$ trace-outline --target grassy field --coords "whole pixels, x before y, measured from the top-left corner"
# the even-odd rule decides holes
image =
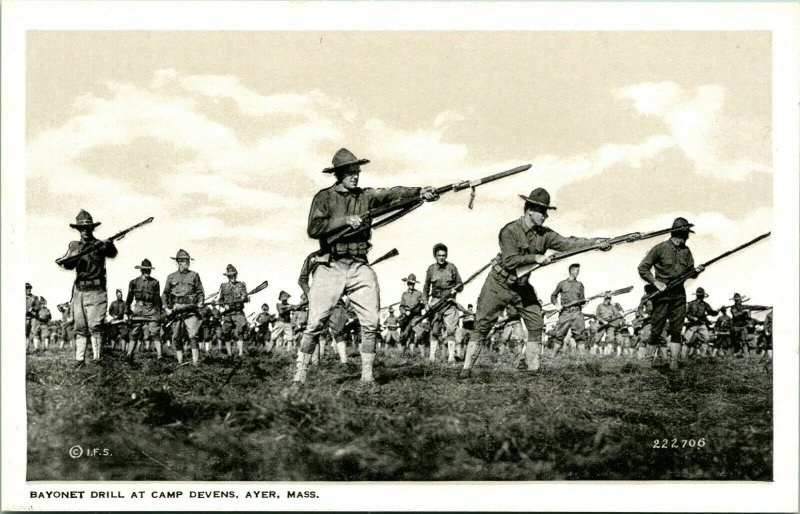
[[[433,366],[395,354],[380,356],[376,363],[377,388],[362,393],[357,388],[360,371],[358,358],[344,367],[329,360],[311,370],[305,393],[287,400],[283,392],[289,383],[293,361],[288,355],[249,354],[243,361],[212,355],[197,369],[144,355],[132,367],[107,352],[105,363],[72,370],[66,350],[27,357],[28,480],[464,480],[715,479],[771,480],[772,474],[772,364],[741,361],[689,362],[678,371],[659,370],[635,360],[568,355],[546,360],[543,371],[533,375],[513,370],[510,360],[484,354],[469,380],[457,379],[458,367],[442,364]],[[71,458],[67,451],[76,444],[85,450],[81,458]],[[91,448],[99,448],[101,455],[87,456]],[[689,446],[703,437],[703,448]]]

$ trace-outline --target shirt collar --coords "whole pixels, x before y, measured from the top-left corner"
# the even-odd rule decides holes
[[[338,183],[333,186],[333,190],[337,193],[343,196],[349,196],[360,193],[361,189],[357,187],[352,190],[348,190],[342,183]]]

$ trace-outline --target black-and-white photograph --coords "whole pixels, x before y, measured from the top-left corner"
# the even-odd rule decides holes
[[[4,350],[23,354],[25,412],[14,413],[24,425],[25,482],[298,482],[297,488],[275,488],[271,498],[316,498],[308,482],[367,482],[696,481],[772,483],[776,477],[774,367],[779,359],[797,359],[797,341],[773,336],[773,311],[797,324],[792,310],[774,278],[781,246],[797,243],[775,238],[777,171],[775,164],[774,39],[771,30],[371,30],[27,30],[24,42],[24,166],[21,192],[23,267],[6,276],[25,284],[25,333],[3,334]],[[235,501],[245,493],[215,491],[216,497]]]

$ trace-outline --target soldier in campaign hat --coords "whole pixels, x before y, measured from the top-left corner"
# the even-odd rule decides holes
[[[91,214],[82,209],[76,217],[76,222],[69,225],[80,232],[80,241],[70,241],[66,255],[56,262],[65,269],[77,271],[73,288],[71,308],[74,318],[74,329],[76,336],[76,365],[84,364],[88,338],[91,344],[94,362],[101,358],[102,328],[108,305],[106,269],[106,259],[117,257],[118,251],[113,242],[106,242],[95,238],[94,230],[101,222],[94,222]],[[71,257],[91,248],[90,252],[78,258]]]
[[[26,345],[31,345],[33,341],[32,334],[33,330],[32,329],[36,322],[36,314],[38,311],[40,302],[40,298],[32,294],[32,285],[26,282],[25,286],[26,292],[26,330],[25,334],[26,340]]]
[[[127,351],[128,358],[132,359],[136,350],[144,343],[145,349],[149,349],[151,344],[155,347],[159,360],[162,356],[162,344],[160,334],[159,320],[161,316],[162,304],[160,282],[150,275],[153,269],[151,261],[146,258],[134,268],[140,270],[140,276],[130,281],[126,299],[126,304],[135,320],[132,326],[130,340]]]
[[[127,305],[123,300],[123,292],[118,288],[115,293],[116,299],[109,306],[108,314],[111,318],[110,337],[110,345],[112,350],[119,344],[120,349],[126,353],[130,332],[129,320],[130,310]]]
[[[448,261],[448,247],[442,243],[437,243],[433,248],[433,255],[436,261],[428,267],[422,292],[424,297],[428,299],[428,305],[431,306],[449,297],[453,299],[436,317],[433,322],[434,328],[431,333],[430,340],[430,351],[429,360],[434,363],[439,342],[446,342],[448,353],[448,362],[455,362],[455,353],[456,343],[455,334],[459,318],[459,312],[455,303],[455,297],[457,293],[463,291],[464,285],[457,268],[452,262]]]
[[[320,254],[327,262],[321,263],[315,272],[310,297],[308,323],[304,332],[293,383],[297,388],[304,383],[312,353],[331,313],[343,295],[347,295],[360,323],[361,336],[362,382],[373,383],[372,372],[378,323],[379,300],[377,277],[367,261],[371,235],[365,216],[370,210],[401,200],[419,198],[430,201],[438,197],[431,188],[419,188],[397,187],[389,189],[358,188],[358,184],[362,165],[369,163],[368,159],[360,159],[343,147],[334,154],[331,166],[322,171],[336,176],[336,184],[318,192],[313,199],[308,220],[308,236],[320,242]],[[332,235],[347,227],[356,231],[333,242],[328,242]]]
[[[183,355],[186,339],[189,342],[192,354],[192,365],[197,366],[199,362],[199,340],[201,321],[199,311],[203,305],[205,295],[203,286],[199,275],[194,271],[189,270],[190,261],[193,260],[185,250],[180,249],[173,259],[177,263],[178,270],[170,274],[166,279],[162,299],[165,314],[171,322],[171,342],[175,349],[177,358],[179,364],[183,362]]]
[[[580,302],[585,300],[584,285],[577,278],[580,272],[580,263],[572,263],[568,268],[568,277],[558,283],[550,298],[552,304],[556,304],[560,297],[561,308],[558,315],[558,321],[548,342],[553,346],[553,356],[558,353],[569,331],[577,345],[584,346],[583,335],[585,331],[585,322],[582,310],[583,306]]]
[[[690,234],[694,232],[690,223],[684,217],[678,217],[673,222],[671,235],[669,239],[654,246],[645,256],[638,267],[639,276],[647,282],[646,292],[662,292],[653,299],[653,310],[651,316],[651,330],[649,346],[657,349],[661,357],[666,357],[667,349],[661,337],[662,332],[668,325],[670,368],[677,369],[681,350],[681,334],[686,314],[686,293],[682,283],[667,287],[685,273],[693,269],[695,270],[695,276],[705,270],[702,265],[696,267],[691,251],[686,244]],[[651,270],[655,269],[655,276]]]
[[[238,272],[232,264],[228,264],[224,275],[228,278],[227,282],[221,284],[217,301],[222,307],[222,331],[228,355],[231,355],[232,342],[236,340],[237,353],[242,358],[244,351],[244,341],[247,335],[248,327],[247,320],[244,314],[244,304],[249,302],[246,284],[237,280]]]
[[[416,289],[417,280],[415,274],[411,273],[408,276],[402,279],[407,285],[407,290],[401,295],[401,299],[399,305],[401,330],[401,342],[407,346],[412,356],[414,355],[417,344],[424,344],[425,326],[421,323],[416,323],[426,305],[425,298],[422,291]]]
[[[277,320],[273,325],[271,344],[280,348],[284,347],[291,350],[294,342],[294,337],[291,316],[295,306],[288,303],[288,301],[291,296],[288,292],[282,290],[279,294],[279,302],[276,304]]]
[[[473,364],[477,350],[485,341],[495,322],[508,305],[513,305],[521,316],[527,329],[527,341],[524,358],[526,369],[536,372],[540,367],[540,359],[542,351],[542,332],[544,327],[541,302],[535,290],[526,277],[517,278],[515,268],[532,263],[547,264],[551,261],[545,254],[548,250],[567,251],[597,245],[604,251],[612,249],[605,238],[564,237],[544,225],[550,211],[556,208],[550,204],[550,195],[544,188],[536,188],[527,196],[519,195],[524,201],[522,216],[501,229],[499,234],[500,252],[489,272],[478,299],[474,335],[468,345],[463,368],[468,371]]]
[[[709,330],[710,322],[707,316],[716,316],[719,312],[713,309],[705,300],[708,296],[703,287],[697,287],[695,295],[696,298],[688,303],[686,309],[687,318],[686,325],[686,329],[684,333],[684,340],[687,346],[686,354],[690,355],[697,342],[700,345],[699,352],[701,356],[707,356],[709,348],[708,346],[710,335]]]

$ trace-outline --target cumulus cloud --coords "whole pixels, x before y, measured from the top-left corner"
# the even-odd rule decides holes
[[[764,130],[747,121],[728,116],[725,112],[725,89],[718,85],[704,85],[690,91],[673,82],[643,83],[628,86],[615,91],[618,98],[631,101],[634,109],[640,114],[657,117],[665,123],[675,146],[681,149],[696,165],[696,171],[701,174],[729,180],[742,180],[751,173],[761,172],[770,173],[768,145],[765,145]]]

